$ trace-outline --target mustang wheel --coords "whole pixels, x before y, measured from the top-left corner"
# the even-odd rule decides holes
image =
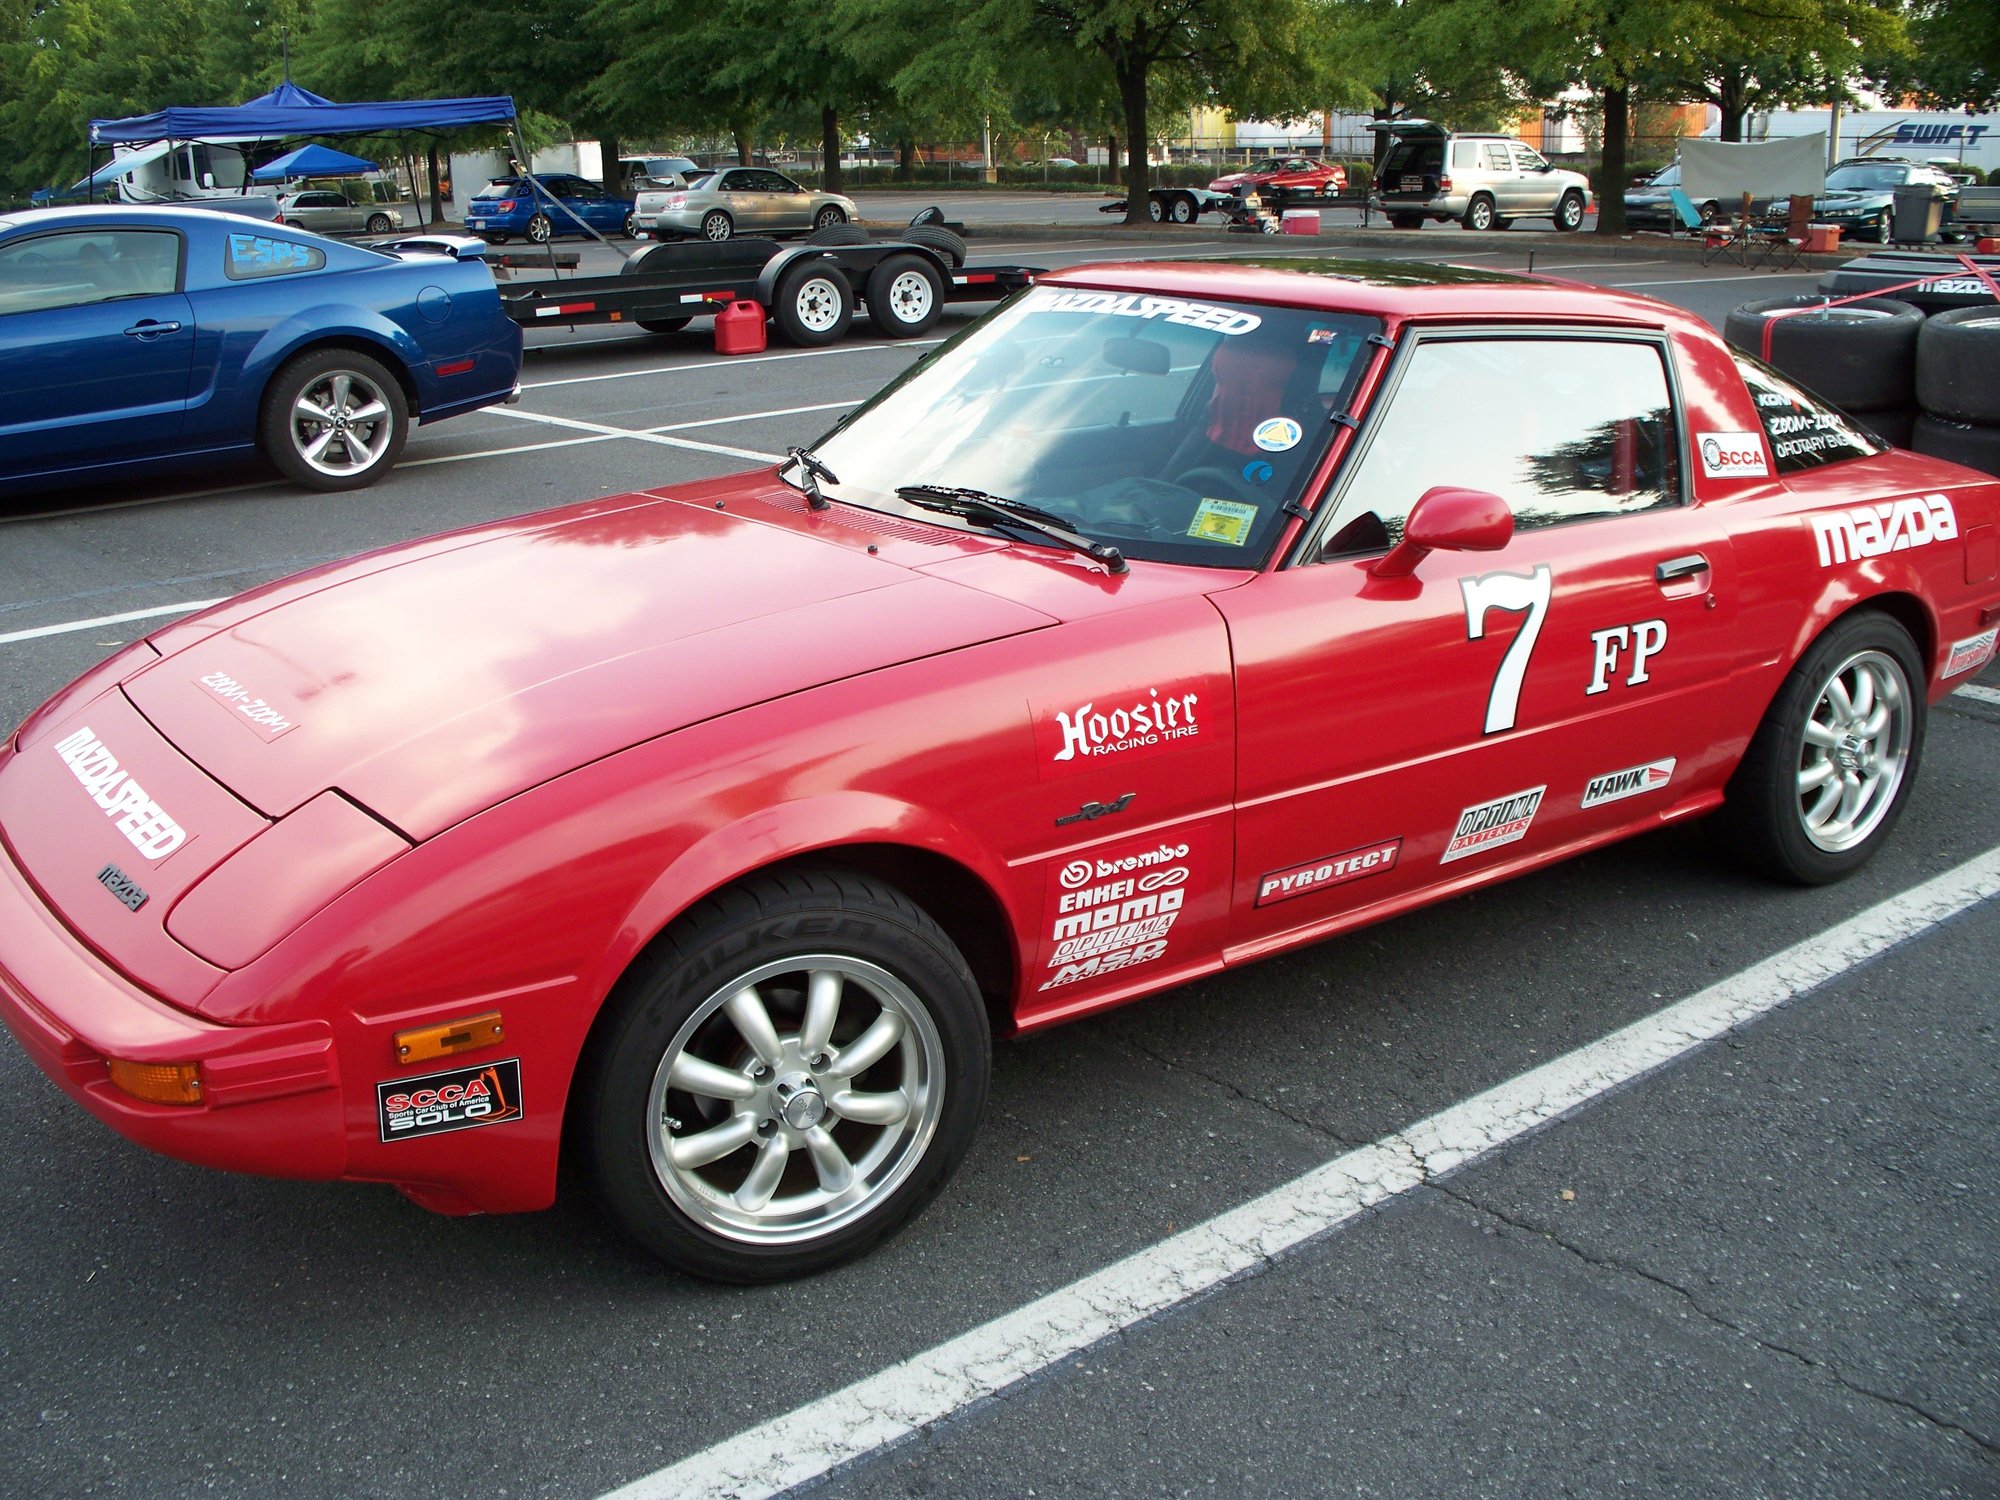
[[[846,219],[845,212],[835,205],[826,205],[819,210],[813,221],[814,228],[822,230],[831,225],[844,223]]]
[[[805,347],[835,342],[846,331],[852,315],[852,295],[842,272],[808,263],[791,271],[778,283],[772,314],[781,332],[792,342]]]
[[[1865,611],[1844,617],[1820,637],[1786,679],[1731,781],[1717,828],[1741,856],[1770,875],[1804,884],[1824,884],[1844,877],[1860,867],[1887,837],[1901,812],[1920,758],[1926,721],[1923,672],[1915,646],[1902,626],[1883,614]]]
[[[260,421],[260,442],[267,456],[291,479],[310,488],[326,491],[352,490],[372,483],[394,464],[406,440],[409,425],[404,394],[396,378],[378,360],[344,349],[323,349],[303,354],[284,367],[267,391]]]
[[[389,215],[377,213],[369,216],[366,222],[366,232],[372,234],[380,234],[387,233],[393,227]]]
[[[527,239],[537,245],[547,244],[552,235],[552,223],[546,215],[537,212],[529,221],[526,231]]]
[[[828,871],[757,878],[710,899],[675,925],[627,982],[590,1054],[578,1100],[578,1134],[609,1209],[635,1239],[667,1262],[699,1275],[740,1282],[768,1281],[822,1269],[864,1252],[891,1234],[935,1194],[963,1156],[984,1105],[991,1045],[975,982],[947,935],[899,891],[854,873]]]
[[[707,214],[701,221],[701,233],[703,238],[710,241],[725,241],[733,236],[733,222],[726,212],[716,210]]]
[[[914,254],[888,256],[870,273],[866,285],[866,303],[870,319],[883,335],[890,338],[913,337],[928,330],[939,318],[943,302],[943,280],[934,266]]]

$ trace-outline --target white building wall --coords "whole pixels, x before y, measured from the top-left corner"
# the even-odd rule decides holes
[[[2000,167],[2000,114],[1873,110],[1840,114],[1836,157],[1874,156],[1962,161],[1988,172]],[[1753,114],[1747,123],[1746,138],[1751,140],[1825,132],[1830,129],[1830,110],[1820,109]]]

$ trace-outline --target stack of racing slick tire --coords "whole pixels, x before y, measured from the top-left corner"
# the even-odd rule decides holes
[[[1728,314],[1724,331],[1728,344],[1768,363],[1894,446],[1910,448],[1917,419],[1916,397],[1918,342],[1926,320],[1921,308],[1890,298],[1874,298],[1828,307],[1824,296],[1804,294],[1746,304]],[[1766,325],[1771,325],[1770,353],[1763,354]]]
[[[1933,314],[1923,326],[1916,349],[1915,389],[1918,406],[1912,445],[1917,451],[2000,476],[2000,305],[1959,308]]]

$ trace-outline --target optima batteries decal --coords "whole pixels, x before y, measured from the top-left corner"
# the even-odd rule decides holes
[[[519,1058],[412,1078],[378,1082],[378,1120],[382,1142],[396,1141],[504,1122],[522,1117]]]
[[[1169,952],[1175,929],[1195,878],[1212,879],[1214,866],[1206,856],[1206,842],[1201,836],[1178,834],[1166,840],[1116,846],[1058,863],[1052,875],[1044,912],[1051,914],[1049,934],[1040,957],[1037,990],[1048,991],[1158,960]]]
[[[1546,785],[1511,794],[1463,809],[1440,859],[1440,865],[1521,840],[1530,828],[1546,789]]]

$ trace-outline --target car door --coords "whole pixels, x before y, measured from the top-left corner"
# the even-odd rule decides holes
[[[1523,213],[1531,216],[1552,215],[1560,195],[1561,185],[1545,160],[1530,148],[1517,142],[1511,146]]]
[[[1523,211],[1523,187],[1514,167],[1511,154],[1505,142],[1484,141],[1478,144],[1477,176],[1487,184],[1494,198],[1499,217],[1517,217]]]
[[[182,235],[163,229],[120,228],[61,231],[15,237],[0,246],[0,475],[17,477],[145,456],[171,450],[180,432],[189,388],[195,338],[194,314],[182,289]]]
[[[1404,339],[1387,393],[1376,401],[1310,547],[1288,568],[1216,597],[1237,654],[1239,734],[1238,856],[1231,943],[1236,956],[1425,890],[1465,886],[1598,833],[1673,812],[1707,765],[1716,729],[1708,688],[1730,668],[1734,563],[1721,522],[1692,505],[1666,341],[1646,334],[1437,333]],[[1497,492],[1513,509],[1514,535],[1498,551],[1431,551],[1406,578],[1376,574],[1418,499],[1437,485]]]

